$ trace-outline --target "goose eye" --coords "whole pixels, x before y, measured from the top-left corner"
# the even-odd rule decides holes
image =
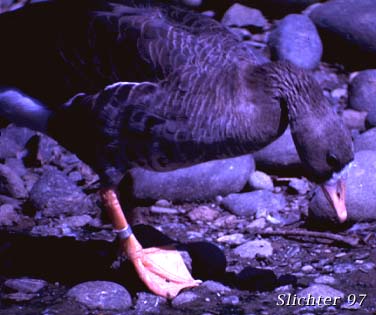
[[[339,170],[341,167],[340,163],[336,155],[332,153],[328,153],[327,158],[327,162],[329,166],[330,166],[335,170]]]

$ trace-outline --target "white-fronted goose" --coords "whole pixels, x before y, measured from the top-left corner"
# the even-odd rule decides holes
[[[285,62],[263,62],[251,48],[239,40],[218,22],[202,15],[167,6],[133,6],[130,1],[87,1],[57,0],[31,4],[21,9],[0,15],[0,87],[0,114],[19,124],[43,131],[56,139],[90,165],[100,175],[103,185],[102,196],[115,229],[119,230],[122,246],[133,262],[141,278],[152,291],[163,296],[174,297],[183,287],[192,287],[198,284],[181,265],[181,256],[169,249],[154,248],[143,250],[132,233],[120,207],[115,189],[127,169],[136,165],[160,171],[168,170],[210,160],[246,154],[261,148],[278,137],[289,123],[299,155],[315,181],[320,182],[341,222],[346,220],[345,187],[340,175],[353,157],[351,138],[348,131],[329,105],[319,86],[308,73]]]

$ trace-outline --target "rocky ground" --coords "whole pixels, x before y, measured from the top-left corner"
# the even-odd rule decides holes
[[[314,1],[243,1],[245,6],[223,2],[183,0],[185,3],[218,19],[266,58],[287,59],[302,67],[312,70],[334,108],[342,117],[353,134],[356,154],[347,182],[347,206],[350,220],[348,224],[339,226],[331,221],[332,215],[320,189],[306,179],[288,129],[280,139],[253,155],[212,162],[167,173],[155,173],[139,169],[132,169],[120,186],[125,208],[129,209],[136,224],[135,232],[145,246],[176,241],[194,276],[203,280],[203,284],[196,288],[184,291],[171,301],[155,296],[143,288],[124,257],[117,257],[117,246],[108,220],[102,213],[98,193],[98,177],[84,164],[50,138],[27,129],[3,125],[0,135],[0,315],[65,314],[125,315],[148,314],[226,315],[277,314],[376,314],[376,190],[376,163],[375,74],[376,36],[374,25],[376,18],[376,4],[371,0],[331,0],[319,5]],[[15,1],[7,1],[0,4],[0,9],[8,9]],[[303,299],[310,294],[312,298],[306,306]]]

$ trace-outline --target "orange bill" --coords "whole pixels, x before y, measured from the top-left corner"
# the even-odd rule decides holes
[[[342,223],[346,221],[347,217],[347,212],[345,202],[345,193],[346,189],[345,184],[345,180],[343,179],[339,179],[335,183],[331,183],[327,182],[322,185],[321,186],[322,189],[325,195],[325,196],[330,203],[334,210],[336,211],[337,217],[340,223]]]

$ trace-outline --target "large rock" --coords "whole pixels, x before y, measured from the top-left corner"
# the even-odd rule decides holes
[[[112,282],[102,281],[91,281],[79,284],[69,290],[67,294],[68,296],[73,298],[79,302],[83,304],[90,309],[94,309],[123,311],[128,309],[132,306],[132,302],[131,297],[127,290],[123,287],[118,284]]]
[[[321,41],[314,24],[307,16],[298,14],[290,14],[278,22],[276,28],[271,33],[268,42],[273,58],[279,60],[286,60],[294,64],[299,67],[307,69],[313,69],[318,66],[321,58],[323,49]]]
[[[253,26],[257,27],[262,28],[268,23],[260,11],[237,3],[233,4],[226,12],[223,17],[221,21],[224,25],[229,26],[235,26],[240,27]]]
[[[355,151],[371,150],[376,151],[376,128],[372,128],[361,134],[354,139],[354,145]]]
[[[282,194],[275,194],[267,190],[259,190],[246,193],[237,193],[231,194],[223,198],[222,201],[223,206],[228,210],[233,213],[240,216],[252,216],[261,211],[265,211],[269,213],[275,213],[283,209],[286,205],[286,200]]]
[[[355,154],[355,159],[348,175],[346,182],[346,205],[348,213],[348,220],[354,222],[363,221],[376,220],[376,151],[360,151]],[[316,193],[310,204],[310,209],[309,213],[312,218],[324,220],[333,221],[335,214],[324,195],[321,188],[317,188]]]
[[[373,0],[330,0],[312,10],[310,17],[314,22],[318,28],[325,47],[324,54],[331,60],[355,66],[361,65],[364,67],[376,65],[376,2]]]
[[[30,200],[36,210],[38,210],[42,212],[44,216],[51,217],[58,217],[63,214],[68,215],[79,215],[87,213],[93,210],[91,202],[78,186],[77,186],[63,173],[55,169],[48,169],[43,174],[39,180],[35,184],[30,192]]]
[[[366,119],[368,124],[372,126],[376,126],[376,69],[372,69],[370,70],[361,71],[351,82],[349,88],[349,103],[350,107],[359,111],[364,111],[369,112]],[[375,56],[376,59],[376,53]]]
[[[252,156],[248,155],[229,159],[211,161],[186,168],[183,168],[168,172],[156,172],[139,168],[135,168],[131,170],[131,174],[133,182],[133,194],[137,199],[150,200],[154,200],[165,199],[175,201],[185,201],[208,200],[215,198],[218,195],[226,195],[231,193],[238,192],[244,187],[248,179],[249,175],[255,168]]]
[[[303,168],[294,143],[292,137],[289,127],[279,138],[267,146],[253,154],[258,169],[264,170],[268,173],[285,173],[292,170],[299,172],[303,170]]]

